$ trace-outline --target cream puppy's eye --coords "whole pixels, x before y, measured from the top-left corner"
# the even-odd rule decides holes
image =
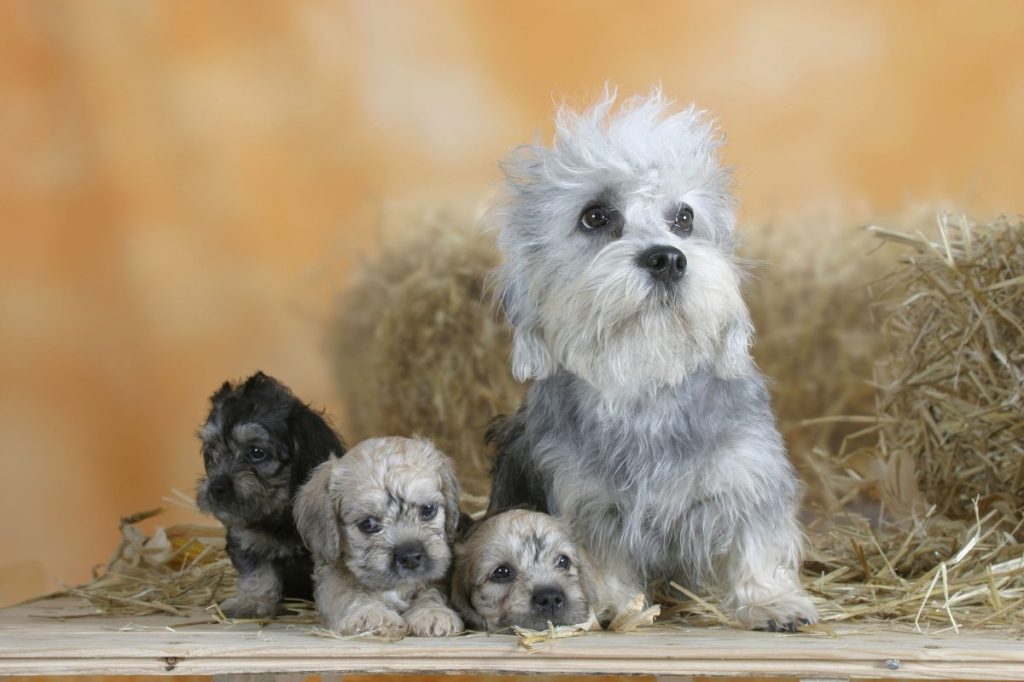
[[[368,535],[375,534],[381,531],[382,527],[378,519],[374,517],[368,517],[356,523],[359,530]]]
[[[491,572],[489,577],[491,581],[501,583],[510,582],[515,576],[515,571],[507,565],[500,565]]]
[[[568,570],[571,565],[571,561],[567,555],[561,554],[557,559],[556,563],[556,567],[563,570]]]
[[[425,521],[429,521],[436,517],[437,513],[437,506],[433,504],[428,504],[420,506],[420,518]]]

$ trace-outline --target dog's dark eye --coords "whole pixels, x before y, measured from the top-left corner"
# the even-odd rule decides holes
[[[602,206],[594,206],[584,210],[579,221],[580,227],[585,230],[594,230],[599,229],[607,225],[610,221],[609,210]]]
[[[511,581],[515,576],[515,572],[508,565],[500,565],[494,569],[490,575],[490,580],[494,582],[502,583]]]
[[[356,523],[359,530],[368,535],[377,533],[381,531],[382,527],[378,519],[374,517],[368,517]]]
[[[692,208],[685,203],[680,205],[672,221],[671,228],[676,232],[684,236],[691,234],[693,230],[694,216]]]
[[[557,559],[556,563],[556,567],[563,570],[568,570],[571,565],[571,561],[567,555],[561,554]]]
[[[579,219],[579,228],[584,231],[588,232],[602,229],[610,226],[613,227],[617,226],[620,221],[620,215],[616,209],[600,205],[595,205],[584,210]]]
[[[425,521],[429,521],[435,517],[437,513],[437,506],[433,504],[429,504],[420,506],[420,518]]]
[[[255,462],[259,462],[263,461],[266,457],[266,451],[261,448],[256,446],[249,447],[248,454],[249,461]]]

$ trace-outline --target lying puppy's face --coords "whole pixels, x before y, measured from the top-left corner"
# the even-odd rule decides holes
[[[344,458],[328,461],[318,469],[296,499],[296,517],[300,533],[320,564],[333,564],[340,559],[361,585],[374,590],[385,590],[403,586],[436,582],[444,578],[451,560],[450,540],[458,520],[458,487],[451,461],[426,440],[389,437],[366,440],[355,446]]]
[[[329,453],[343,454],[343,445],[324,419],[299,400],[281,383],[262,373],[256,373],[244,382],[233,385],[227,381],[211,398],[211,411],[205,424],[199,431],[206,474],[197,482],[197,502],[200,509],[215,516],[228,527],[238,527],[285,517],[290,509],[292,496],[314,466],[325,460]]]
[[[515,626],[544,630],[549,622],[558,625],[576,624],[587,620],[591,606],[596,606],[596,590],[586,557],[580,553],[560,524],[548,514],[523,510],[512,510],[493,516],[480,523],[458,549],[452,587],[453,603],[473,628],[493,631]]]

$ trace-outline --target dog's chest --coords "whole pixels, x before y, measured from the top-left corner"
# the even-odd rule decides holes
[[[270,560],[281,559],[288,559],[302,555],[306,551],[301,541],[296,537],[285,537],[259,529],[245,528],[235,528],[230,531],[234,539],[244,551],[258,555]]]

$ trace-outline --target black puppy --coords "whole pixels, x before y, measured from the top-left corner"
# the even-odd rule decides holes
[[[211,397],[211,410],[205,425],[199,430],[206,475],[197,482],[197,504],[202,511],[213,514],[227,529],[227,552],[238,574],[237,594],[219,605],[226,616],[234,618],[274,616],[283,597],[312,598],[312,560],[296,528],[292,511],[292,499],[314,468],[333,454],[340,456],[346,451],[342,441],[321,415],[295,397],[286,386],[259,371],[241,384],[226,382]]]

